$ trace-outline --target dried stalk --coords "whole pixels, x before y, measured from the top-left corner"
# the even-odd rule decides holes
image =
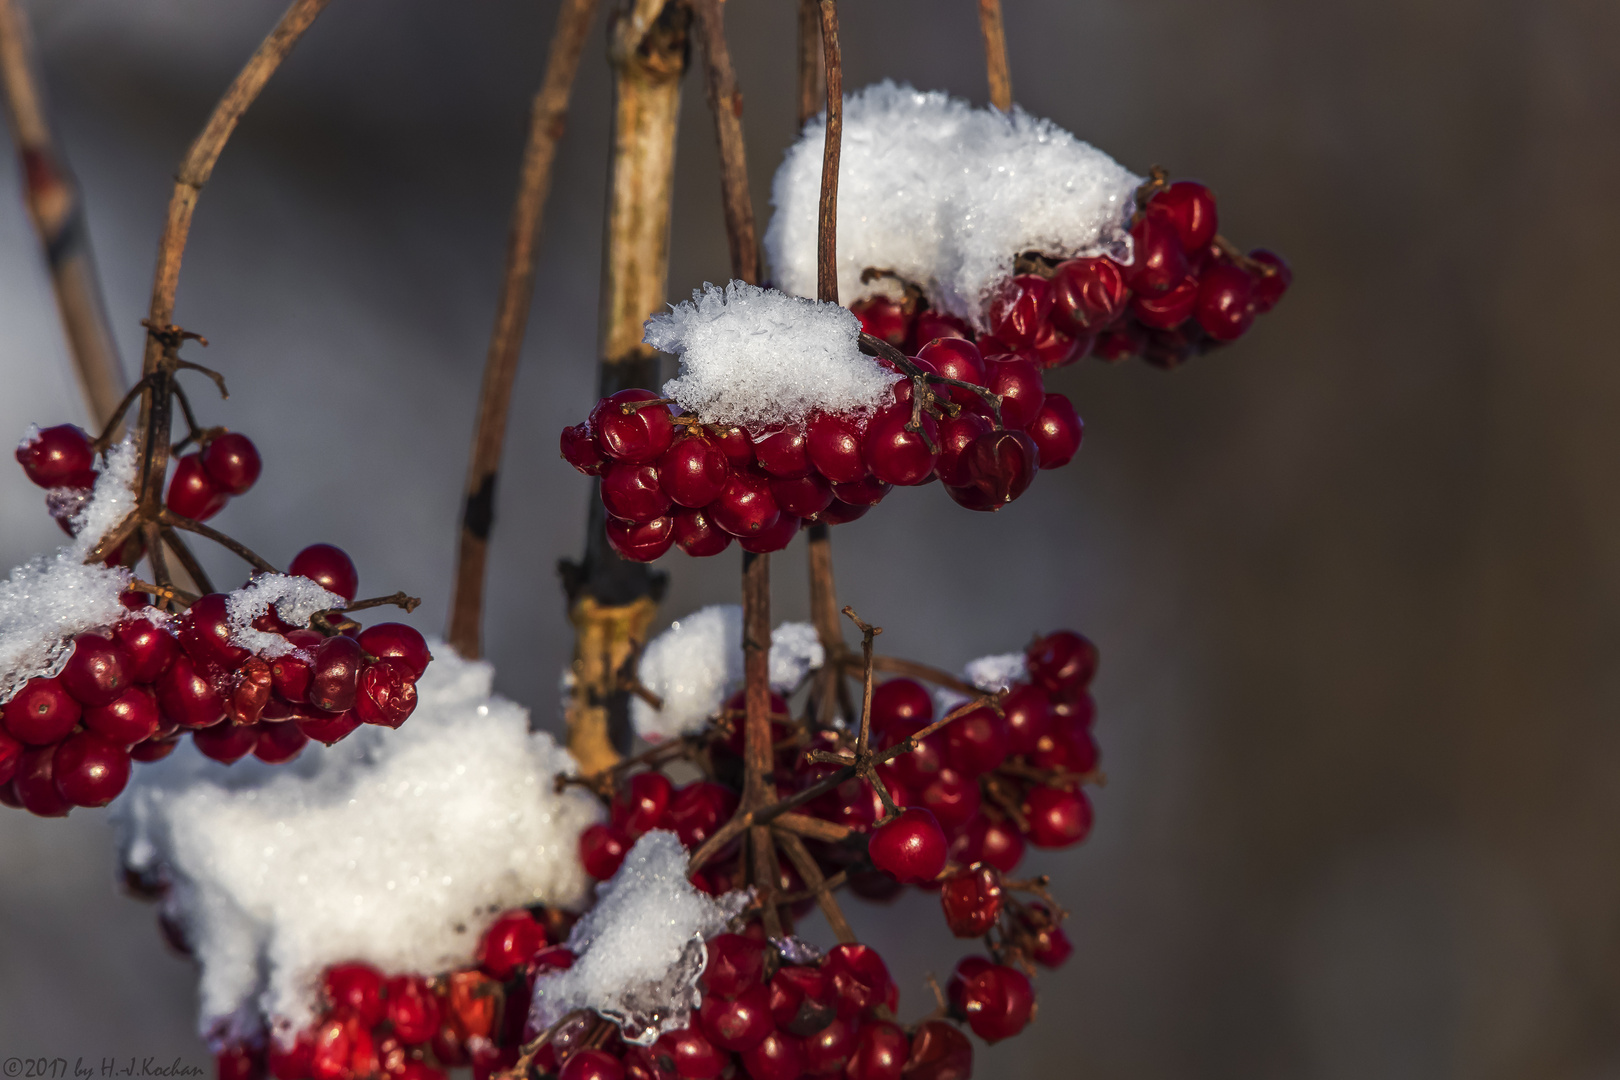
[[[841,943],[852,943],[856,941],[856,937],[841,909],[833,892],[833,888],[824,878],[816,861],[798,835],[777,831],[776,836],[779,845],[793,863],[811,893],[812,892],[835,935]]]
[[[750,193],[742,125],[743,98],[737,82],[725,36],[721,0],[692,0],[706,63],[708,102],[714,115],[721,160],[721,187],[733,277],[754,284],[760,282],[760,259]]]
[[[818,0],[799,0],[798,23],[798,121],[801,129],[820,110],[824,78],[824,68],[821,45]]]
[[[979,0],[980,23],[985,45],[988,84],[991,104],[1001,112],[1011,111],[1013,99],[1002,11],[1000,0]]]
[[[0,88],[23,170],[23,190],[28,214],[41,243],[74,368],[94,426],[104,425],[112,415],[127,385],[111,330],[91,249],[81,193],[51,130],[45,111],[39,67],[26,16],[18,0],[0,0]]]
[[[449,644],[465,658],[481,656],[481,626],[488,540],[493,523],[495,492],[510,405],[510,398],[531,306],[543,212],[550,192],[557,146],[564,132],[571,94],[587,35],[596,15],[597,0],[564,0],[552,36],[542,85],[532,101],[529,129],[509,229],[504,278],[482,381],[479,410],[467,480],[448,635]]]
[[[836,251],[837,202],[841,148],[842,108],[842,77],[836,0],[818,0],[825,69],[826,99],[826,126],[818,221],[818,300],[838,303]]]

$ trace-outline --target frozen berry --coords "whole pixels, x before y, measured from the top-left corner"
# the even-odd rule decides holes
[[[677,1076],[684,1080],[718,1080],[729,1061],[728,1055],[713,1045],[703,1033],[693,1026],[662,1034],[654,1045],[654,1054],[669,1059]]]
[[[658,458],[672,444],[674,428],[668,408],[663,404],[653,404],[636,407],[639,402],[657,402],[659,395],[647,390],[634,388],[620,391],[600,401],[590,414],[589,423],[604,454],[621,462],[648,463]]]
[[[81,718],[82,706],[67,690],[59,678],[33,677],[3,707],[3,720],[6,730],[21,743],[33,746],[42,746],[58,742],[72,730]]]
[[[1036,418],[1027,430],[1038,451],[1039,468],[1044,469],[1056,468],[1069,463],[1081,444],[1085,427],[1067,396],[1057,393],[1048,393]]]
[[[1125,269],[1125,281],[1136,294],[1155,296],[1168,291],[1188,277],[1190,266],[1174,225],[1165,214],[1143,214],[1130,231],[1134,249],[1133,263]]]
[[[81,732],[66,739],[57,747],[53,762],[53,778],[59,793],[69,802],[82,807],[104,807],[123,790],[129,779],[132,759],[123,747],[93,732]]]
[[[771,476],[781,479],[794,479],[808,475],[813,469],[807,453],[807,437],[804,431],[795,427],[788,427],[773,432],[757,440],[754,447],[756,459],[763,470]]]
[[[906,486],[921,484],[933,474],[938,443],[938,427],[935,418],[925,413],[918,422],[918,430],[911,430],[912,410],[910,404],[895,404],[880,410],[872,417],[863,440],[863,457],[874,478],[883,483]]]
[[[76,425],[63,424],[33,432],[18,445],[15,456],[30,481],[43,488],[90,488],[95,484],[94,457],[89,436]]]
[[[1047,319],[1053,299],[1047,280],[1035,274],[1022,274],[1009,279],[992,300],[989,309],[989,327],[991,334],[1015,348],[1021,348],[1032,343]]]
[[[940,890],[941,901],[947,925],[955,936],[965,938],[981,937],[994,926],[1002,909],[1002,889],[1000,875],[994,867],[979,864],[953,875],[944,882]]]
[[[875,296],[852,303],[850,309],[860,321],[863,331],[898,348],[904,345],[910,333],[910,320],[904,308],[893,300],[884,296]]]
[[[231,497],[208,474],[202,463],[200,452],[195,452],[181,456],[176,462],[165,501],[167,508],[177,515],[197,521],[205,521],[223,509]]]
[[[965,321],[951,314],[936,310],[924,310],[916,316],[913,327],[915,341],[920,345],[924,345],[937,338],[971,338],[971,329]]]
[[[740,934],[723,933],[709,940],[706,946],[706,964],[702,975],[704,988],[709,993],[729,998],[735,997],[762,981],[764,969],[764,944]]]
[[[733,537],[713,523],[706,510],[684,509],[674,514],[673,541],[687,554],[696,557],[705,557],[718,554],[731,544]]]
[[[675,518],[663,515],[641,523],[626,521],[610,516],[605,523],[605,532],[611,546],[623,558],[637,562],[650,562],[664,555],[675,542]]]
[[[304,548],[293,558],[288,568],[289,574],[308,578],[347,601],[353,601],[358,591],[358,573],[352,560],[342,549],[330,544],[318,543]]]
[[[229,495],[239,496],[250,490],[261,474],[262,464],[259,453],[250,439],[239,433],[226,433],[211,440],[201,454],[201,462],[209,477],[218,487]]]
[[[82,719],[86,728],[123,747],[130,747],[151,737],[158,731],[161,717],[156,696],[148,686],[136,685],[131,687],[111,703],[85,708]]]
[[[895,818],[877,827],[872,834],[868,852],[874,865],[902,882],[932,881],[944,867],[947,857],[947,841],[934,814],[925,809],[914,807],[903,811]]]
[[[178,622],[177,637],[185,652],[200,666],[218,672],[231,671],[248,657],[248,650],[232,642],[233,631],[228,612],[226,595],[219,593],[212,593],[199,598]]]
[[[484,972],[496,980],[505,981],[521,966],[529,961],[548,942],[545,927],[526,909],[516,909],[499,915],[480,940],[474,960]]]
[[[424,674],[432,656],[426,641],[419,631],[403,623],[381,623],[366,627],[355,638],[364,651],[378,658],[396,658],[404,662],[415,678],[419,678]]]

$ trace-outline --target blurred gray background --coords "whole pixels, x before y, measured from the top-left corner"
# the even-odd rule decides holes
[[[1082,454],[999,516],[961,512],[936,489],[900,492],[876,514],[836,532],[841,596],[883,627],[886,650],[951,666],[1064,625],[1101,643],[1100,736],[1108,778],[1094,836],[1077,851],[1039,858],[1073,908],[1074,960],[1041,980],[1041,1017],[1024,1036],[980,1054],[981,1077],[1620,1077],[1620,497],[1620,368],[1612,338],[1620,229],[1620,6],[1598,0],[1364,0],[1006,0],[1016,98],[1141,171],[1156,162],[1215,187],[1227,236],[1285,252],[1298,272],[1294,292],[1237,347],[1174,373],[1087,363],[1055,376],[1089,425]],[[206,335],[234,396],[205,415],[253,435],[267,460],[263,482],[219,522],[278,562],[315,539],[340,543],[357,556],[365,589],[423,595],[416,626],[443,630],[458,503],[524,126],[556,5],[548,1],[339,0],[319,21],[243,124],[200,202],[176,317]],[[125,358],[137,357],[155,247],[174,165],[233,72],[281,10],[273,0],[37,0],[31,3],[59,131],[87,194],[91,229]],[[494,541],[487,634],[502,689],[556,724],[556,680],[570,645],[553,564],[580,547],[588,484],[556,459],[556,431],[590,406],[609,86],[598,32],[587,54],[545,228],[538,298],[515,398]],[[104,820],[82,810],[67,821],[0,820],[0,1056],[151,1054],[201,1064],[190,968],[162,948],[150,908],[118,896]],[[0,162],[0,431],[84,418],[11,161]],[[842,5],[847,86],[893,77],[985,100],[982,58],[972,0],[870,0]],[[771,172],[793,132],[793,0],[733,0],[727,6],[761,219]],[[712,132],[696,79],[687,81],[671,295],[728,276]],[[931,1008],[921,977],[962,954],[922,896],[859,917],[897,968],[907,1017]],[[9,566],[60,541],[21,470],[0,467],[0,561]],[[666,617],[736,596],[736,556],[700,562],[674,555]],[[778,617],[804,616],[803,563],[799,545],[776,561]]]

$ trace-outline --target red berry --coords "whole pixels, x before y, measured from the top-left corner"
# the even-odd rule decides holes
[[[674,790],[667,777],[657,771],[644,771],[633,776],[615,798],[612,807],[612,823],[633,840],[652,829],[667,827],[666,822]]]
[[[153,736],[160,726],[161,718],[156,696],[148,686],[134,685],[111,703],[84,709],[83,722],[86,728],[123,747],[130,747]]]
[[[738,427],[730,427],[719,431],[710,430],[715,441],[727,458],[729,465],[734,469],[748,469],[756,464],[753,445],[746,432]]]
[[[1148,202],[1148,213],[1162,214],[1171,222],[1184,249],[1190,252],[1206,248],[1214,239],[1218,230],[1218,218],[1216,200],[1208,188],[1201,183],[1183,180],[1173,183],[1167,188],[1155,194]]]
[[[983,706],[959,717],[944,729],[946,759],[952,768],[969,777],[975,777],[994,770],[1004,762],[1008,754],[1009,733],[1006,721],[990,707]]]
[[[359,689],[360,671],[365,662],[361,646],[354,639],[340,635],[325,640],[313,650],[313,668],[308,696],[309,703],[321,709],[332,712],[344,712],[353,706]]]
[[[766,476],[756,473],[732,472],[720,496],[705,509],[710,520],[721,529],[734,536],[743,537],[758,535],[776,523],[779,513]]]
[[[874,1022],[862,1027],[857,1036],[855,1048],[845,1069],[847,1080],[900,1080],[910,1049],[909,1041],[899,1028],[887,1022]]]
[[[646,522],[636,523],[609,516],[605,523],[605,531],[610,544],[619,555],[628,560],[638,562],[651,562],[666,553],[675,541],[675,518],[668,516],[656,517]]]
[[[828,1076],[841,1073],[855,1048],[860,1028],[858,1019],[854,1017],[836,1017],[817,1031],[803,1038],[802,1049],[804,1053],[806,1071],[813,1076]],[[901,888],[891,879],[878,875],[896,888]]]
[[[994,926],[1001,912],[1003,901],[1000,875],[994,867],[979,863],[954,875],[945,881],[941,889],[941,902],[947,924],[955,936],[965,938],[981,937]]]
[[[217,487],[229,495],[243,495],[252,487],[261,474],[262,464],[259,453],[250,439],[239,433],[226,433],[210,441],[201,453],[201,462],[209,477]]]
[[[1084,425],[1067,396],[1056,393],[1048,393],[1035,420],[1027,430],[1037,449],[1040,469],[1056,468],[1068,463],[1080,447],[1083,437]]]
[[[1170,330],[1182,325],[1192,316],[1200,295],[1200,279],[1189,275],[1171,289],[1159,294],[1139,294],[1131,301],[1131,312],[1140,324],[1151,329]]]
[[[653,1052],[657,1057],[668,1058],[675,1073],[682,1080],[718,1080],[729,1060],[728,1055],[716,1047],[694,1026],[662,1034],[654,1045]]]
[[[836,1012],[829,1003],[831,988],[823,969],[813,966],[784,966],[778,970],[769,983],[772,1016],[778,1028],[802,1037],[820,1031],[836,1018]]]
[[[42,488],[92,488],[95,482],[94,457],[89,436],[76,425],[64,424],[37,431],[18,445],[15,456],[28,478]]]
[[[1094,337],[1091,333],[1075,336],[1063,333],[1049,323],[1044,325],[1033,343],[1020,350],[1020,354],[1032,360],[1040,370],[1048,370],[1076,362],[1089,353],[1094,343]]]
[[[911,320],[902,306],[885,296],[875,296],[852,303],[850,309],[860,321],[863,331],[898,348],[904,345],[910,333]]]
[[[1254,301],[1254,280],[1248,272],[1238,266],[1222,263],[1206,269],[1199,283],[1193,313],[1206,333],[1216,341],[1232,341],[1242,336],[1252,324],[1256,309]]]
[[[307,1029],[298,1033],[291,1045],[284,1045],[278,1037],[272,1036],[267,1047],[266,1058],[269,1074],[277,1080],[308,1080],[312,1075],[312,1060],[314,1049],[314,1040],[311,1031]]]
[[[358,572],[349,556],[342,549],[330,544],[318,543],[304,548],[293,558],[288,568],[288,574],[309,578],[326,589],[342,597],[347,601],[352,601],[358,593]]]
[[[780,1031],[773,1031],[758,1044],[743,1054],[743,1064],[749,1076],[756,1080],[796,1080],[804,1073],[805,1061],[801,1040],[791,1035]]]
[[[1139,354],[1145,346],[1145,333],[1140,327],[1129,321],[1104,331],[1099,336],[1092,354],[1107,363],[1115,363]]]
[[[1040,786],[1032,789],[1025,798],[1024,813],[1029,822],[1029,838],[1031,843],[1040,848],[1063,848],[1083,840],[1090,831],[1093,817],[1092,808],[1084,793],[1076,790]]]
[[[475,962],[488,976],[504,982],[520,967],[530,961],[538,951],[547,944],[546,928],[526,909],[514,909],[498,916],[481,938],[475,954]]]
[[[4,732],[0,730],[0,786],[9,785],[17,771],[24,748],[23,744]]]
[[[1143,359],[1148,363],[1163,370],[1172,370],[1186,362],[1192,357],[1199,338],[1203,332],[1196,322],[1189,321],[1172,330],[1143,329],[1144,339],[1141,351]]]
[[[939,422],[939,452],[936,464],[936,471],[941,481],[948,486],[961,486],[970,482],[967,450],[978,437],[993,430],[993,425],[987,416],[964,409],[957,417],[944,419]]]
[[[920,882],[934,880],[946,864],[948,846],[943,832],[934,814],[925,809],[914,807],[903,811],[896,818],[876,827],[871,836],[869,854],[874,865],[902,882]]]
[[[75,637],[73,651],[59,675],[63,688],[83,705],[106,705],[117,699],[132,685],[129,658],[122,648],[113,642],[94,634],[81,634]]]
[[[953,769],[946,768],[918,792],[914,805],[919,805],[931,812],[942,828],[953,830],[963,825],[979,812],[981,801],[980,789],[976,778],[968,777]]]
[[[659,470],[655,464],[641,464],[619,461],[610,466],[601,478],[600,491],[602,502],[610,514],[627,521],[643,523],[668,514],[673,504],[661,486]]]
[[[769,553],[785,549],[800,529],[802,523],[800,518],[791,514],[782,512],[771,525],[755,534],[738,538],[739,545],[744,551],[760,554]]]
[[[758,439],[753,446],[759,466],[770,476],[780,479],[794,479],[808,475],[813,469],[807,453],[807,437],[805,431],[794,427],[788,427],[773,432]]]
[[[1004,873],[1011,873],[1021,860],[1025,850],[1025,842],[1021,833],[1007,820],[991,821],[981,814],[968,822],[953,844],[951,854],[955,861],[970,865],[981,861]]]
[[[1025,653],[1031,678],[1054,693],[1088,686],[1095,675],[1099,659],[1096,646],[1082,635],[1063,629],[1036,640]]]
[[[560,450],[562,458],[584,475],[599,476],[608,460],[593,436],[588,424],[583,423],[563,428],[560,438]]]
[[[700,1023],[709,1040],[722,1049],[744,1052],[758,1045],[774,1028],[767,989],[757,982],[742,990],[735,998],[727,999],[712,995],[704,997],[700,1011]]]
[[[323,976],[323,989],[334,1013],[340,1016],[357,1018],[367,1028],[373,1027],[384,1018],[384,979],[381,973],[369,965],[361,962],[350,962],[329,967]]]
[[[1133,264],[1125,268],[1125,279],[1128,286],[1138,294],[1159,295],[1173,288],[1189,275],[1190,265],[1173,223],[1164,215],[1149,213],[1143,215],[1130,230],[1134,248]]]
[[[113,639],[124,651],[129,661],[128,673],[131,680],[137,683],[153,683],[165,671],[179,650],[173,634],[144,618],[129,618],[119,624],[113,632]]]
[[[59,678],[33,677],[3,707],[3,722],[8,733],[22,743],[33,746],[49,745],[61,741],[78,723],[82,714],[82,706],[67,690]]]
[[[1041,736],[1050,731],[1052,720],[1051,702],[1046,692],[1035,686],[1025,684],[1014,687],[1003,701],[1003,714],[1007,722],[1009,735],[1009,752],[1014,755],[1031,753],[1035,748]]]
[[[928,1020],[923,1022],[913,1036],[909,1055],[903,1074],[906,1080],[969,1080],[972,1074],[973,1054],[972,1045],[966,1036],[953,1024],[939,1020]]]
[[[217,1080],[263,1080],[266,1072],[262,1049],[239,1043],[231,1043],[220,1049],[215,1056]]]
[[[976,345],[962,337],[941,337],[928,341],[919,351],[916,359],[926,362],[941,376],[984,387],[986,375],[983,357]],[[940,391],[951,400],[961,405],[972,405],[981,400],[973,391],[959,387],[940,387]]]
[[[947,993],[954,1009],[967,1019],[972,1030],[987,1042],[993,1043],[1017,1034],[1026,1026],[1034,1011],[1034,993],[1027,977],[1013,968],[993,963],[981,957],[968,957],[959,963],[947,987]]]
[[[892,485],[873,476],[867,476],[858,481],[850,483],[835,483],[833,487],[834,498],[838,501],[851,506],[868,508],[877,505],[892,489]]]
[[[394,1035],[404,1044],[414,1045],[428,1043],[440,1026],[440,1011],[437,999],[425,979],[416,975],[400,975],[388,980],[385,989],[385,1017],[392,1026]]]
[[[1045,388],[1039,371],[1033,362],[1020,356],[1003,354],[985,358],[987,385],[992,392],[1002,395],[1001,410],[1002,425],[1007,429],[1022,430],[1033,422],[1044,402]]]
[[[1050,283],[1053,299],[1051,319],[1056,328],[1072,335],[1081,335],[1100,329],[1115,321],[1124,310],[1128,292],[1121,266],[1107,257],[1089,257],[1066,261],[1056,267]]]
[[[711,781],[698,781],[681,788],[674,793],[669,806],[669,819],[681,842],[686,848],[697,848],[733,815],[739,800],[737,793],[731,789]]]
[[[356,640],[365,652],[379,658],[396,658],[403,661],[414,677],[421,678],[432,658],[427,642],[417,630],[403,623],[382,623],[367,627],[357,635]]]
[[[1253,301],[1257,315],[1269,312],[1288,290],[1293,278],[1293,273],[1287,262],[1280,255],[1266,249],[1256,249],[1248,252],[1248,257],[1271,269],[1269,273],[1263,271],[1255,275],[1253,286]]]
[[[684,509],[674,514],[673,542],[689,555],[696,557],[705,557],[718,554],[731,544],[733,537],[713,523],[706,510],[694,509]]]
[[[764,968],[764,944],[740,934],[724,933],[709,940],[706,945],[706,965],[702,974],[704,988],[708,993],[727,998],[734,998],[762,981]]]
[[[161,760],[171,754],[178,744],[180,738],[176,735],[166,736],[160,735],[136,745],[130,749],[130,755],[133,761],[148,763]]]
[[[282,764],[297,757],[310,740],[308,735],[295,723],[262,721],[254,727],[256,737],[253,749],[254,756],[269,764]]]
[[[358,691],[354,697],[352,706],[354,713],[362,722],[396,729],[414,712],[418,699],[415,676],[406,660],[386,657],[364,667],[360,674]]]
[[[295,713],[293,721],[309,738],[328,746],[333,745],[362,725],[362,721],[351,711],[337,713],[329,712],[305,705],[299,708]]]
[[[935,310],[924,310],[916,316],[914,324],[914,338],[920,345],[924,345],[937,338],[958,338],[971,339],[971,329],[965,321],[953,315]]]
[[[582,832],[579,841],[581,861],[588,874],[599,880],[609,879],[618,871],[631,845],[630,839],[619,829],[611,825],[598,823],[589,827]]]
[[[223,509],[230,497],[208,474],[202,463],[200,452],[193,452],[180,457],[176,462],[166,498],[166,505],[174,514],[197,521],[205,521]]]
[[[714,441],[700,435],[677,439],[658,460],[657,469],[660,486],[674,503],[684,507],[701,508],[719,495],[730,472],[730,467],[726,455]]]
[[[624,1067],[618,1058],[603,1050],[586,1049],[575,1052],[562,1067],[558,1080],[624,1080]]]
[[[809,461],[830,483],[853,483],[865,477],[867,470],[861,451],[862,426],[852,419],[835,415],[816,413],[807,422],[805,450]]]
[[[895,678],[882,683],[873,692],[870,721],[873,732],[881,732],[900,722],[920,722],[920,726],[931,722],[934,718],[933,700],[927,689],[918,681],[908,678]]]
[[[32,747],[23,752],[18,762],[16,772],[11,782],[13,791],[24,808],[34,815],[42,817],[62,817],[68,814],[72,805],[58,790],[54,782],[53,760],[59,745]]]
[[[177,625],[177,637],[184,650],[198,665],[216,672],[232,671],[248,657],[248,650],[231,642],[232,630],[229,619],[225,594],[213,593],[204,596],[191,605]]]
[[[212,759],[230,765],[254,751],[259,733],[254,726],[240,726],[230,723],[220,723],[193,733],[193,741],[201,753]]]
[[[629,408],[639,402],[656,401],[660,396],[651,391],[633,388],[620,391],[600,401],[590,415],[589,424],[604,454],[621,462],[646,463],[654,461],[671,445],[675,429],[668,408],[660,403],[637,408]]]
[[[989,310],[989,332],[1015,348],[1021,348],[1034,342],[1041,328],[1046,322],[1054,299],[1047,280],[1035,274],[1021,274],[1008,280],[992,301]]]
[[[307,702],[307,695],[313,675],[313,650],[326,639],[319,632],[310,630],[295,630],[287,637],[299,650],[276,658],[270,662],[273,690],[287,701],[295,704]]]
[[[772,496],[779,508],[785,515],[800,518],[813,517],[825,509],[833,500],[832,486],[826,478],[818,473],[813,472],[796,479],[773,479],[770,483]]]
[[[849,504],[834,497],[826,509],[813,519],[827,525],[836,525],[845,524],[858,519],[866,514],[870,510],[870,506]]]
[[[883,483],[907,486],[924,483],[933,473],[937,453],[929,447],[938,445],[938,425],[934,417],[925,413],[920,419],[919,430],[913,432],[908,427],[912,420],[912,409],[909,403],[898,403],[877,411],[868,425],[862,444],[863,457],[874,478]]]
[[[205,728],[219,722],[225,715],[225,702],[188,656],[179,655],[156,683],[158,701],[164,717],[182,727],[193,729]]]
[[[945,766],[944,760],[945,740],[942,733],[936,732],[917,743],[916,750],[899,754],[882,767],[894,773],[901,783],[911,788],[920,789],[928,784]],[[897,745],[927,726],[928,721],[920,719],[894,720],[887,724],[881,734],[880,745],[883,750]]]
[[[123,747],[93,732],[81,732],[68,738],[57,747],[53,762],[53,778],[60,795],[69,802],[82,807],[104,807],[123,790],[129,779],[132,759]]]

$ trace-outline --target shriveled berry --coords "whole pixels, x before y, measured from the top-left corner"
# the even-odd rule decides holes
[[[1033,362],[1020,356],[1005,354],[985,357],[987,385],[991,391],[1002,396],[1001,418],[1004,428],[1019,430],[1026,428],[1034,421],[1044,401],[1046,391],[1039,370]]]
[[[110,703],[85,709],[82,718],[86,728],[123,747],[130,747],[149,738],[157,732],[161,718],[156,696],[148,686],[134,685]]]
[[[971,486],[981,492],[986,505],[975,509],[997,509],[1015,500],[1028,488],[1039,468],[1039,452],[1033,439],[1026,432],[1014,430],[999,430],[979,436],[970,447],[967,455],[967,469]]]
[[[1269,312],[1287,291],[1293,279],[1293,273],[1287,262],[1278,254],[1266,249],[1256,249],[1248,252],[1248,257],[1268,268],[1270,272],[1263,271],[1255,275],[1252,297],[1257,315]]]
[[[547,934],[544,926],[527,909],[514,909],[498,916],[481,938],[474,958],[479,967],[492,978],[504,982],[520,967],[528,962],[547,942]]]
[[[332,544],[318,543],[304,548],[293,558],[288,568],[289,574],[308,578],[347,601],[353,601],[358,591],[358,572],[353,562],[344,550]]]
[[[675,518],[668,516],[656,517],[646,522],[636,523],[609,516],[605,524],[605,532],[612,547],[622,557],[635,562],[650,562],[664,555],[675,542]]]
[[[967,451],[977,438],[993,430],[992,423],[986,415],[964,409],[957,417],[942,419],[939,424],[939,452],[936,462],[936,471],[941,481],[948,486],[960,486],[970,482]]]
[[[353,699],[352,707],[356,716],[365,723],[397,729],[414,711],[418,700],[416,678],[407,661],[390,656],[364,666],[360,674],[358,690]]]
[[[1049,323],[1044,325],[1034,341],[1020,350],[1020,354],[1032,360],[1040,370],[1044,371],[1074,363],[1088,354],[1094,343],[1094,335],[1088,333],[1077,336],[1064,333]]]
[[[1032,789],[1026,796],[1023,810],[1029,823],[1028,834],[1031,843],[1040,848],[1063,848],[1083,840],[1089,832],[1093,821],[1093,813],[1090,803],[1082,791],[1040,786]]]
[[[732,998],[761,983],[764,970],[764,943],[739,934],[723,933],[709,940],[706,945],[706,964],[702,976],[705,992],[728,998]]]
[[[1182,325],[1192,316],[1200,294],[1200,278],[1189,276],[1171,289],[1159,294],[1139,294],[1131,301],[1131,313],[1142,326],[1156,330],[1171,330]]]
[[[1001,912],[1003,901],[1000,873],[993,867],[981,863],[963,870],[947,879],[941,887],[940,896],[947,925],[955,936],[965,938],[981,937],[994,926]]]
[[[659,470],[655,464],[618,461],[609,467],[601,479],[600,492],[603,504],[611,515],[632,522],[647,522],[670,513],[672,502],[661,486]]]
[[[653,404],[636,407],[639,402],[656,402],[660,396],[651,391],[633,388],[620,391],[600,401],[590,414],[589,423],[604,454],[621,462],[648,463],[658,458],[672,444],[674,428],[668,408],[663,404]]]
[[[903,810],[898,816],[874,829],[869,846],[869,854],[874,865],[902,882],[932,881],[944,867],[947,857],[948,844],[936,816],[928,810],[918,807]]]
[[[1047,320],[1053,300],[1047,280],[1035,274],[1022,274],[1009,279],[991,302],[989,310],[990,333],[1017,349],[1032,343]]]
[[[723,1049],[738,1052],[744,1052],[758,1045],[775,1027],[769,1006],[769,994],[764,985],[756,982],[742,990],[735,998],[728,999],[712,995],[705,996],[700,1009],[700,1020],[703,1031],[711,1042]]]
[[[31,432],[17,447],[15,456],[30,481],[43,488],[91,488],[95,482],[94,459],[90,437],[76,425],[64,424]]]
[[[259,720],[271,697],[272,679],[269,666],[261,657],[249,656],[229,677],[226,684],[226,714],[231,722],[240,725],[253,725]]]
[[[758,473],[732,472],[720,496],[705,509],[710,520],[721,529],[734,536],[745,537],[760,534],[775,524],[780,512],[771,492],[768,478]]]
[[[211,440],[201,453],[202,464],[208,475],[217,487],[229,495],[238,496],[246,493],[254,485],[261,474],[262,462],[259,453],[250,439],[244,435],[232,432],[221,435]]]
[[[9,734],[25,745],[38,746],[53,744],[65,737],[78,723],[82,714],[82,705],[66,688],[59,677],[33,677],[3,707],[3,722]]]
[[[230,495],[211,478],[204,467],[199,452],[192,452],[177,459],[165,501],[167,508],[177,515],[197,521],[204,521],[218,513],[228,503]]]
[[[806,425],[806,454],[811,464],[831,483],[854,483],[866,476],[867,470],[861,451],[862,426],[852,419],[836,415],[818,413],[811,416]]]
[[[684,509],[674,514],[673,537],[674,543],[690,556],[705,557],[719,554],[732,544],[733,536],[715,525],[705,509]]]
[[[1128,293],[1122,268],[1112,259],[1105,257],[1088,257],[1063,262],[1056,267],[1050,282],[1053,300],[1050,319],[1056,328],[1072,335],[1081,335],[1098,330],[1114,322],[1124,311]]]
[[[1192,313],[1207,334],[1216,341],[1232,341],[1242,336],[1252,324],[1256,313],[1254,298],[1254,280],[1248,272],[1238,266],[1222,263],[1211,267],[1203,274],[1198,286],[1196,300]]]
[[[1084,426],[1071,401],[1064,395],[1057,393],[1048,393],[1036,418],[1026,431],[1038,450],[1039,468],[1044,469],[1056,468],[1068,463],[1080,447],[1083,438]]]
[[[611,825],[598,823],[586,828],[580,835],[579,845],[581,861],[588,874],[599,880],[609,879],[617,872],[632,843],[622,830]]]
[[[909,1041],[899,1028],[888,1022],[873,1022],[863,1026],[857,1035],[856,1044],[845,1070],[847,1080],[900,1080],[910,1049]]]
[[[583,423],[563,428],[560,438],[560,452],[563,459],[584,475],[599,476],[609,460],[603,453],[587,423]]]
[[[819,1031],[836,1018],[836,1012],[830,1004],[831,988],[824,972],[818,966],[782,966],[770,980],[769,987],[772,1015],[778,1029],[803,1037]]]

